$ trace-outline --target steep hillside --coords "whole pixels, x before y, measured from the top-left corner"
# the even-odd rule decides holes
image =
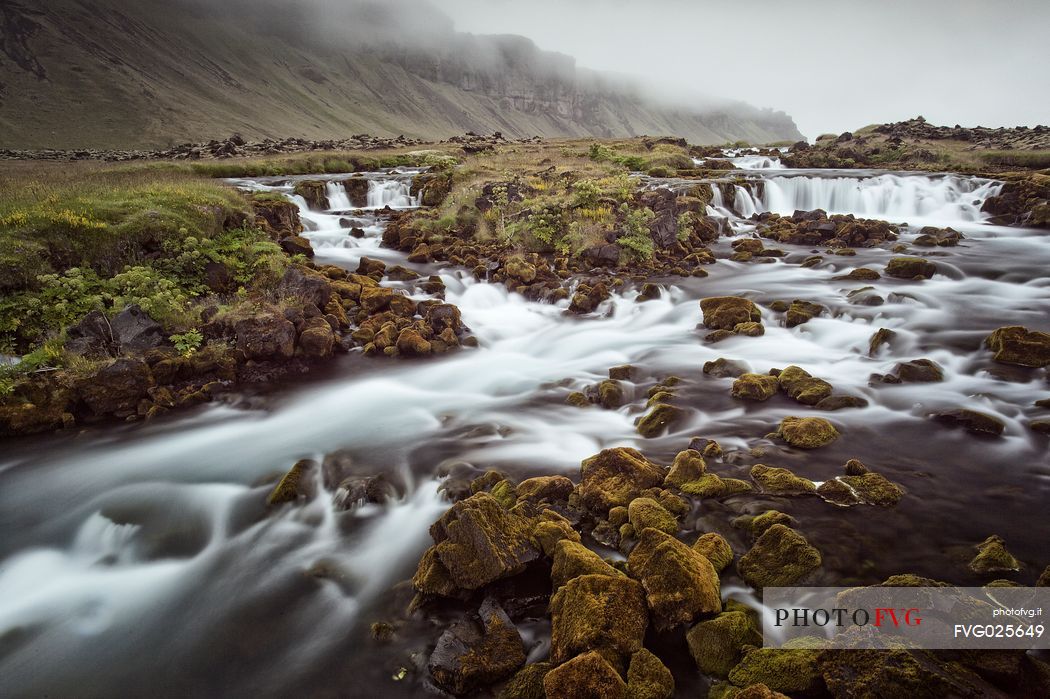
[[[501,131],[509,136],[626,136],[646,133],[681,135],[696,143],[795,141],[800,135],[788,115],[738,104],[700,111],[661,105],[603,76],[577,69],[571,57],[538,50],[530,40],[511,36],[475,36],[455,32],[447,17],[421,2],[234,0],[218,3],[190,0],[126,2],[115,0],[0,0],[0,148],[159,147],[182,141],[224,137],[235,130],[251,138],[275,137],[334,138],[362,132],[434,138],[472,131]]]

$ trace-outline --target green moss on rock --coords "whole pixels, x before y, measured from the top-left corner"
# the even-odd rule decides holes
[[[556,543],[551,574],[552,587],[556,590],[566,584],[569,580],[584,575],[606,575],[617,577],[623,575],[613,568],[599,556],[579,542],[564,539]]]
[[[1030,331],[1024,326],[1008,326],[999,328],[989,335],[985,341],[985,345],[994,352],[993,359],[997,362],[1035,368],[1050,366],[1050,333],[1037,331]]]
[[[639,541],[628,557],[628,569],[631,575],[642,582],[656,628],[666,629],[690,622],[699,615],[717,613],[722,609],[718,575],[710,561],[682,542],[663,532],[650,528],[640,532]]]
[[[636,532],[640,532],[647,528],[653,528],[669,534],[674,534],[678,529],[678,523],[675,517],[669,512],[656,500],[648,497],[640,497],[631,501],[628,507],[628,514],[630,522]]]
[[[793,399],[802,404],[813,405],[831,396],[833,389],[831,384],[821,379],[815,378],[807,372],[797,366],[792,365],[783,370],[779,375],[779,382],[782,389]]]
[[[702,555],[709,560],[716,571],[721,572],[732,562],[734,555],[731,547],[727,540],[719,534],[713,532],[709,532],[700,536],[692,546],[693,550]]]
[[[729,672],[729,679],[734,685],[745,687],[761,683],[772,690],[790,694],[816,694],[823,686],[823,679],[818,661],[820,656],[819,651],[795,649],[756,648],[747,653],[738,665]]]
[[[716,297],[706,298],[700,301],[704,325],[709,328],[716,329],[733,330],[736,325],[747,322],[761,322],[761,311],[753,302],[743,297]]]
[[[685,411],[678,407],[666,404],[657,404],[650,412],[639,420],[637,426],[638,433],[646,438],[656,438],[679,423],[685,417]]]
[[[726,677],[739,662],[746,646],[760,647],[762,643],[762,636],[755,627],[751,618],[743,612],[725,612],[712,619],[700,622],[691,628],[687,635],[688,648],[701,674]]]
[[[778,392],[780,385],[777,377],[761,374],[745,373],[738,377],[734,382],[731,389],[731,395],[735,398],[756,401],[766,401]]]
[[[675,457],[664,483],[666,485],[679,487],[685,483],[699,479],[706,471],[706,463],[700,452],[692,449],[688,449],[678,453]]]
[[[595,650],[619,663],[641,649],[649,619],[646,606],[644,589],[639,582],[623,576],[593,575],[575,577],[556,591],[551,600],[551,661],[557,664],[567,661],[579,653]]]
[[[983,574],[992,572],[1015,571],[1020,570],[1021,566],[1020,562],[1006,550],[1004,539],[996,535],[992,535],[976,547],[979,552],[970,563],[969,568],[976,573]]]
[[[728,497],[734,495],[753,491],[752,485],[745,481],[732,478],[724,478],[712,473],[707,473],[697,480],[685,483],[680,487],[681,491],[688,494],[703,497]]]
[[[821,566],[822,560],[820,552],[810,544],[801,534],[782,524],[774,524],[761,535],[751,549],[738,562],[738,571],[748,584],[756,588],[789,586],[798,582]]]
[[[627,699],[669,699],[674,695],[675,685],[673,675],[658,657],[649,651],[643,648],[631,657],[627,675]]]
[[[839,433],[829,421],[823,418],[789,416],[782,420],[777,434],[789,444],[798,448],[809,449],[819,448],[830,443],[839,437]]]
[[[772,467],[762,464],[755,464],[750,471],[750,475],[759,486],[763,492],[775,495],[799,495],[815,493],[817,488],[813,481],[796,475],[786,468]]]
[[[582,505],[593,512],[606,513],[612,507],[625,506],[644,490],[660,485],[666,476],[664,469],[648,460],[635,449],[621,447],[605,450],[583,461],[581,465],[582,478],[579,488],[579,497]]]
[[[552,667],[550,663],[544,662],[538,662],[527,665],[519,670],[507,683],[499,694],[499,699],[545,699],[544,678]]]
[[[312,474],[318,465],[314,460],[304,459],[296,462],[275,487],[267,499],[267,504],[273,506],[297,501],[301,497],[305,498],[310,496]]]
[[[547,699],[627,699],[627,686],[615,669],[602,655],[596,652],[588,652],[576,657],[548,672],[544,679],[544,688]]]

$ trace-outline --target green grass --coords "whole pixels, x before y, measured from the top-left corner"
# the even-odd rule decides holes
[[[1002,167],[1033,169],[1050,169],[1050,150],[990,150],[978,153],[977,157],[985,164]]]
[[[250,204],[242,193],[217,181],[174,168],[159,166],[110,166],[94,164],[13,163],[0,180],[0,353],[27,352],[60,335],[64,328],[95,308],[112,314],[135,302],[172,332],[187,332],[197,322],[196,299],[209,294],[205,272],[208,263],[221,262],[241,288],[271,282],[287,262],[279,247],[251,223]]]

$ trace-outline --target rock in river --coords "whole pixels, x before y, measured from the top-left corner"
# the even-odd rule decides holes
[[[733,330],[739,323],[754,322],[761,322],[761,311],[754,303],[747,299],[739,297],[710,297],[700,301],[704,325],[712,329]]]
[[[710,561],[702,555],[674,537],[651,527],[641,532],[639,542],[628,557],[628,569],[631,576],[640,580],[645,590],[647,602],[653,614],[655,625],[658,629],[666,629],[690,622],[700,615],[718,613],[722,608],[718,575]]]
[[[1022,326],[1009,326],[999,328],[989,335],[984,344],[994,352],[994,360],[1003,363],[1035,368],[1050,366],[1050,333],[1029,330]]]
[[[428,559],[425,555],[413,581],[420,592],[430,593],[428,581],[445,576],[460,590],[474,590],[494,581],[523,571],[527,564],[539,557],[540,553],[531,540],[529,521],[504,509],[496,498],[482,491],[455,504],[431,527],[434,557]]]
[[[791,586],[821,566],[822,560],[820,552],[810,544],[801,534],[782,524],[775,524],[762,534],[751,549],[739,560],[737,568],[740,574],[748,584],[756,588]]]
[[[830,443],[839,437],[839,433],[829,421],[823,418],[789,416],[782,420],[777,434],[791,445],[799,448],[810,449],[821,447]]]
[[[555,663],[562,663],[581,653],[593,650],[599,651],[601,655],[619,665],[634,653],[641,649],[648,623],[644,589],[640,583],[627,577],[590,574],[573,578],[556,592],[551,599],[551,660]]]
[[[455,695],[463,695],[481,687],[485,687],[511,676],[524,664],[526,659],[524,645],[517,630],[502,608],[491,599],[485,599],[480,608],[478,621],[470,619],[454,624],[441,635],[429,660],[428,668],[437,685]]]

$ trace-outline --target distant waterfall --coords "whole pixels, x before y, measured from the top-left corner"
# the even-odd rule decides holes
[[[763,178],[761,188],[737,187],[733,208],[741,215],[746,216],[767,211],[787,215],[799,210],[823,209],[830,214],[847,214],[894,221],[912,218],[928,218],[946,221],[975,221],[984,218],[980,211],[983,201],[998,193],[1002,183],[991,180],[965,177],[886,174],[861,178],[851,177],[778,176]],[[754,195],[754,189],[760,189],[761,196]]]
[[[382,208],[388,206],[392,208],[412,208],[420,205],[419,196],[411,195],[411,182],[407,180],[387,179],[383,180],[370,180],[367,196],[367,208]]]
[[[744,169],[785,169],[780,158],[757,155],[746,155],[744,156],[730,158],[730,160],[737,168]]]

